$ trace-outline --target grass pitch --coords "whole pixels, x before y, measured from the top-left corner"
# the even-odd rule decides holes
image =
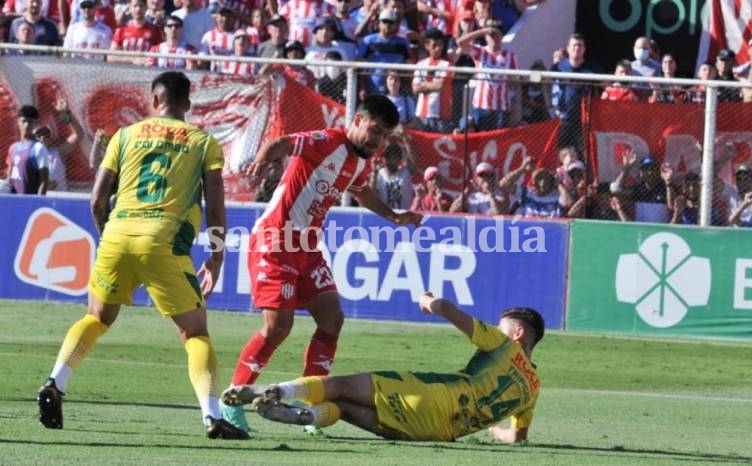
[[[336,466],[378,464],[420,465],[497,464],[601,465],[648,464],[750,464],[752,460],[752,343],[641,339],[550,332],[533,353],[543,385],[528,444],[509,446],[492,443],[484,431],[451,443],[389,442],[341,422],[327,429],[325,439],[305,437],[299,427],[271,423],[249,412],[249,421],[259,431],[250,442],[207,440],[200,421],[200,413],[187,374],[185,354],[170,321],[160,317],[153,309],[127,308],[71,379],[64,404],[65,430],[45,430],[36,420],[35,390],[49,373],[67,327],[83,315],[84,306],[31,302],[0,301],[0,423],[0,464],[137,464],[141,465],[296,464]],[[421,325],[391,322],[348,320],[342,334],[334,375],[369,370],[453,371],[462,368],[475,349],[458,331],[447,325]],[[258,314],[210,312],[210,328],[221,366],[221,387],[228,383],[237,353],[260,322]],[[258,382],[267,383],[296,377],[302,369],[302,352],[313,329],[312,320],[301,314],[288,341],[280,348]]]

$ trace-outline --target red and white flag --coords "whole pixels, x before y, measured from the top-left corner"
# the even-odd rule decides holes
[[[703,17],[703,32],[701,37],[696,66],[697,69],[703,62],[709,60],[714,61],[719,51],[725,48],[735,51],[737,64],[744,64],[752,59],[752,47],[749,42],[752,38],[752,3],[748,0],[709,0],[707,4],[707,15]]]

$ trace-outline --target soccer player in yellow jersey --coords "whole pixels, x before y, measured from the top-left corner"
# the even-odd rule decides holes
[[[205,300],[214,288],[223,260],[223,250],[214,251],[196,274],[190,255],[190,248],[200,226],[202,196],[205,201],[207,227],[217,227],[215,235],[223,241],[226,221],[222,175],[223,153],[217,141],[210,135],[184,121],[189,105],[190,80],[182,73],[173,71],[160,74],[152,81],[150,104],[153,116],[117,131],[110,141],[95,180],[91,203],[92,212],[100,238],[97,256],[90,278],[87,314],[70,328],[64,340],[52,372],[38,392],[39,420],[46,428],[63,428],[62,398],[70,377],[96,342],[115,321],[123,304],[131,304],[134,289],[143,283],[161,315],[172,319],[183,341],[188,358],[188,373],[200,404],[207,436],[211,438],[248,439],[248,434],[221,419],[218,404],[217,360],[208,332]],[[116,195],[115,206],[110,209],[110,197]]]
[[[429,292],[420,297],[419,305],[423,312],[443,317],[469,337],[478,350],[463,370],[454,373],[372,372],[343,376],[313,376],[273,385],[246,385],[230,388],[221,395],[224,403],[232,405],[252,403],[261,416],[271,420],[290,424],[328,426],[340,419],[385,438],[418,441],[450,441],[488,427],[494,439],[507,443],[526,440],[540,386],[539,378],[530,359],[533,349],[544,335],[544,321],[538,312],[527,308],[512,308],[502,313],[498,326],[490,326],[470,316],[445,299],[436,298]],[[304,401],[309,406],[301,408],[282,403],[283,398]],[[495,425],[509,416],[512,420],[512,427],[505,429]]]

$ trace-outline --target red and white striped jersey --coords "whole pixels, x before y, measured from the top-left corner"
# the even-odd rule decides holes
[[[104,50],[109,50],[111,45],[112,37],[112,32],[109,27],[99,22],[91,26],[87,26],[82,22],[77,22],[70,25],[66,33],[63,44],[63,48],[97,49]],[[71,54],[71,57],[99,60],[105,60],[106,55],[83,54]]]
[[[446,92],[443,90],[452,89],[449,83],[445,81],[441,91],[437,92],[423,93],[418,94],[416,105],[416,116],[420,118],[435,118],[442,117],[451,112],[451,92]],[[429,57],[418,62],[417,65],[435,67],[436,69],[431,71],[417,70],[414,72],[413,85],[425,82],[431,82],[437,79],[446,79],[450,74],[443,70],[451,64],[446,60],[434,60]]]
[[[253,74],[254,66],[252,62],[224,61],[217,63],[218,67],[218,72],[229,75],[244,76],[249,76]],[[252,53],[248,53],[246,57],[251,57],[256,56]]]
[[[211,55],[224,56],[233,55],[233,44],[234,34],[231,32],[224,32],[216,28],[207,32],[206,32],[202,38],[200,46],[200,54]],[[211,71],[219,71],[222,62],[217,61],[211,63]]]
[[[482,73],[475,73],[475,88],[472,107],[487,110],[495,110],[508,111],[511,107],[511,97],[508,82],[501,76]],[[517,69],[515,54],[504,49],[497,52],[491,52],[485,47],[477,45],[472,45],[471,57],[475,60],[477,69]]]
[[[452,20],[448,20],[438,16],[427,14],[426,29],[433,28],[438,29],[446,35],[452,35],[452,28],[453,24]],[[456,13],[456,0],[423,0],[424,3],[430,7],[436,8],[441,11],[446,11],[452,13]]]
[[[152,25],[147,23],[142,26],[137,25],[131,21],[125,25],[117,28],[113,36],[112,42],[118,46],[120,50],[129,51],[146,51],[150,50],[151,46],[159,43],[163,41],[162,33],[159,29]]]
[[[306,47],[312,42],[313,28],[318,18],[326,16],[333,16],[336,11],[335,7],[324,0],[291,0],[280,7],[279,12],[288,19],[289,25],[289,40],[299,40]]]
[[[264,212],[255,223],[254,232],[259,228],[275,228],[281,231],[289,220],[294,231],[300,231],[307,227],[322,228],[326,215],[331,207],[340,203],[341,194],[352,186],[359,187],[366,186],[370,169],[368,161],[351,152],[348,148],[345,128],[333,128],[324,130],[294,134],[289,136],[293,145],[290,162]]]
[[[167,42],[163,42],[154,46],[149,51],[153,53],[184,55],[190,55],[195,53],[195,49],[182,41],[177,47],[171,47]],[[161,68],[174,69],[185,69],[187,66],[187,60],[183,58],[166,58],[161,57],[157,58],[149,58],[147,61],[147,66],[153,66]]]

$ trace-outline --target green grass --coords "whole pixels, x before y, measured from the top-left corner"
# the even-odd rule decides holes
[[[184,352],[170,321],[160,318],[153,309],[127,308],[72,378],[65,401],[65,430],[44,430],[36,420],[35,391],[49,372],[67,327],[84,313],[83,307],[48,303],[0,301],[0,464],[161,464],[299,464],[332,466],[378,464],[420,465],[495,464],[605,465],[642,464],[747,464],[752,462],[752,343],[648,340],[550,332],[534,353],[543,387],[528,444],[511,446],[493,444],[484,431],[452,443],[389,442],[341,422],[329,428],[326,439],[306,438],[299,428],[271,423],[249,413],[249,420],[259,431],[251,441],[211,441],[204,437],[197,403],[187,377]],[[376,369],[453,371],[462,367],[474,350],[467,340],[449,326],[348,320],[343,332],[334,374]],[[261,322],[257,314],[210,312],[210,326],[221,366],[222,387],[228,382],[239,349]],[[288,341],[280,348],[259,382],[277,381],[297,376],[302,367],[302,351],[312,331],[312,321],[301,314]]]

